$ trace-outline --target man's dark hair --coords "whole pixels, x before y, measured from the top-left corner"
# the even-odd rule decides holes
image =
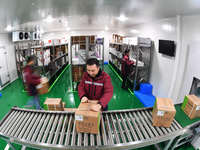
[[[95,58],[91,58],[86,61],[86,65],[90,65],[89,66],[96,64],[97,67],[101,66],[99,65],[99,61]]]
[[[29,56],[27,59],[27,63],[29,63],[31,61],[35,60],[35,56]]]

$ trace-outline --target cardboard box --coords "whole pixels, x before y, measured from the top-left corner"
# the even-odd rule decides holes
[[[41,95],[48,93],[48,91],[50,87],[48,79],[46,77],[42,77],[44,78],[41,78],[41,83],[40,84],[36,86],[37,92]]]
[[[64,108],[64,111],[71,112],[76,112],[77,110],[77,108]]]
[[[62,101],[63,109],[66,108],[66,104],[67,103],[63,102]]]
[[[92,103],[80,103],[80,104],[75,114],[76,126],[76,131],[78,132],[85,133],[98,134],[99,132],[99,128],[100,122],[101,114],[100,110],[99,112],[95,112],[90,110],[80,110],[83,109],[91,109],[92,106],[96,104]],[[93,102],[99,102],[94,100],[93,100]]]
[[[176,111],[173,103],[171,99],[163,98],[158,98],[157,96],[153,109],[153,126],[164,127],[170,127],[176,113]]]
[[[185,97],[182,105],[181,108],[190,119],[194,119],[195,118],[200,117],[200,100],[197,96],[193,95],[186,95]]]
[[[54,111],[63,111],[63,107],[62,100],[61,98],[47,98],[45,102],[44,103],[44,108],[45,110]]]
[[[81,81],[83,74],[83,67],[77,67],[73,66],[72,69],[73,81]]]

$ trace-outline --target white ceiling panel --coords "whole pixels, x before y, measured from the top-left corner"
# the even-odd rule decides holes
[[[6,33],[5,28],[10,25],[15,28],[12,30],[24,30],[33,31],[42,29],[46,32],[53,31],[65,30],[69,26],[71,30],[86,29],[104,29],[106,25],[110,30],[116,30],[126,28],[131,26],[148,22],[160,19],[175,17],[178,15],[184,16],[189,15],[200,15],[200,0],[0,0],[0,33]],[[123,22],[115,19],[121,15],[124,15],[129,19]],[[50,23],[45,21],[49,13],[50,13],[55,20]]]

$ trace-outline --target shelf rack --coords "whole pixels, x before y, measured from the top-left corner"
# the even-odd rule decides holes
[[[54,44],[54,40],[52,40],[52,44],[46,43],[45,43],[42,41],[38,41],[22,43],[22,42],[15,46],[15,53],[16,61],[18,76],[22,78],[24,89],[23,91],[26,91],[27,87],[25,81],[23,77],[24,69],[26,62],[27,57],[32,55],[36,57],[36,64],[33,68],[34,70],[34,74],[42,77],[46,77],[49,79],[50,85],[53,85],[54,82],[60,74],[65,68],[68,64],[68,43],[58,44]],[[49,49],[50,51],[50,60],[48,63],[44,64],[44,55],[44,51],[46,50]],[[63,50],[64,52],[60,55],[56,57],[55,53],[55,49],[56,47],[58,48],[59,47],[61,52]],[[41,52],[42,53],[42,57],[40,59],[37,55],[37,52]],[[40,64],[40,65],[37,64],[41,63]]]
[[[96,40],[96,36],[94,35],[91,36],[72,36],[70,39],[71,45],[70,49],[71,59],[72,80],[71,81],[71,91],[77,91],[78,87],[78,85],[80,82],[82,78],[83,74],[86,70],[86,60],[90,58],[97,58],[99,61],[101,69],[104,70],[104,38],[97,38],[102,40],[99,42]]]
[[[145,83],[149,82],[149,76],[151,61],[151,54],[152,52],[151,47],[152,43],[150,39],[137,37],[137,42],[138,44],[137,45],[125,44],[114,43],[110,43],[110,51],[111,49],[112,48],[114,48],[118,51],[114,51],[117,53],[115,55],[115,53],[111,51],[108,53],[110,54],[109,63],[115,71],[121,78],[122,76],[121,72],[122,62],[122,55],[126,49],[130,49],[131,53],[130,54],[130,59],[135,59],[136,64],[132,65],[131,68],[131,72],[129,76],[128,75],[127,85],[130,90],[134,92],[135,91],[139,90],[139,84],[141,83]],[[139,62],[143,62],[144,64],[142,67]],[[121,55],[121,56],[119,55],[120,53]]]

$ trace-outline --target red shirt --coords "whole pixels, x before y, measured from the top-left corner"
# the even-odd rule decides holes
[[[24,75],[25,81],[28,87],[28,94],[31,96],[37,95],[36,85],[40,84],[40,77],[35,75],[33,75],[33,69],[31,68],[32,67],[27,65],[25,68],[25,72]]]
[[[90,100],[99,100],[99,101],[104,109],[109,102],[112,97],[113,93],[113,87],[111,82],[111,78],[108,74],[103,71],[100,70],[96,78],[92,78],[87,72],[85,72],[80,83],[78,87],[78,92],[80,99],[85,96]]]
[[[134,64],[135,63],[131,61],[127,55],[125,55],[122,60],[122,73],[123,75],[127,75],[130,74],[131,70],[130,66]]]

